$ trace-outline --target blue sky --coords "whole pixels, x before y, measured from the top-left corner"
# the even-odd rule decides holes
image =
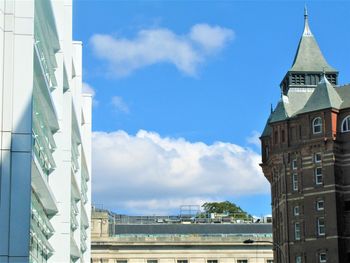
[[[85,85],[94,91],[93,126],[94,133],[93,172],[94,180],[93,201],[117,212],[130,213],[177,213],[180,204],[198,204],[204,201],[232,200],[254,215],[271,214],[269,187],[258,167],[260,150],[256,143],[256,137],[262,130],[269,113],[271,103],[276,104],[280,96],[279,84],[291,65],[303,27],[303,17],[304,1],[115,1],[75,0],[74,5],[74,39],[84,41],[83,65]],[[350,83],[350,65],[349,50],[350,44],[349,27],[350,3],[343,1],[307,1],[311,28],[328,62],[340,71],[340,83]]]

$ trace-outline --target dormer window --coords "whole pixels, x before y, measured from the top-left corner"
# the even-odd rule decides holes
[[[318,117],[314,119],[312,123],[313,129],[313,134],[318,134],[322,132],[322,119],[319,117]]]
[[[337,83],[336,82],[337,78],[336,74],[327,74],[326,77],[331,84],[336,85]]]
[[[341,128],[341,132],[349,132],[350,130],[350,116],[347,116],[342,122]]]

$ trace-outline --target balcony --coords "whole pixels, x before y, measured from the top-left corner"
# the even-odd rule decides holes
[[[32,187],[34,191],[37,195],[39,199],[47,214],[52,215],[56,214],[58,211],[55,198],[52,192],[48,183],[48,179],[46,174],[44,174],[37,158],[35,154],[33,154],[32,173]]]
[[[79,164],[79,151],[77,143],[73,140],[72,141],[72,155],[71,159],[72,163],[72,168],[74,173],[77,173],[80,167]]]
[[[71,255],[70,253],[71,258],[74,262],[79,259],[81,254],[80,251],[80,250],[77,245],[75,240],[74,239],[72,235],[72,234],[71,232],[70,243],[70,249]]]
[[[81,248],[81,252],[84,253],[87,249],[87,245],[85,240],[81,238],[80,242]]]
[[[71,207],[74,214],[74,215],[78,215],[79,211],[75,200],[73,198],[71,201]]]
[[[87,214],[85,210],[85,208],[82,204],[81,206],[81,220],[82,226],[85,226],[83,227],[88,228],[89,226],[89,220]]]
[[[48,142],[47,137],[44,137],[43,133],[42,133],[40,128],[36,126],[36,121],[34,121],[34,128],[32,132],[33,142],[33,152],[37,159],[40,167],[45,175],[47,181],[49,175],[56,167],[56,165],[52,155],[52,150],[51,146]]]
[[[34,77],[33,81],[34,87],[33,94],[36,99],[35,103],[36,103],[38,110],[42,109],[42,112],[46,119],[45,123],[48,123],[51,130],[56,132],[59,128],[57,115],[56,108],[54,104],[53,99],[51,95],[52,88],[52,84],[49,83],[47,77],[47,73],[46,73],[39,54],[37,49],[35,46],[34,59]]]
[[[81,226],[81,230],[80,228],[81,232],[81,238],[84,240],[88,239],[87,238],[87,234],[85,228]]]
[[[72,167],[71,174],[71,184],[72,186],[71,191],[72,197],[75,201],[79,201],[81,198],[80,192],[80,188],[78,187],[78,183],[77,183],[75,174],[74,173],[73,169]]]
[[[89,172],[87,166],[85,155],[83,147],[81,149],[82,154],[81,163],[81,170],[82,180],[89,181],[90,179]]]
[[[46,247],[40,239],[39,240],[37,236],[31,229],[30,234],[29,262],[32,263],[46,263],[49,258],[53,253],[54,252],[51,247]]]
[[[57,85],[57,84],[54,78],[54,70],[57,66],[56,58],[55,57],[55,53],[60,49],[59,40],[57,32],[56,27],[51,1],[41,0],[35,1],[35,11],[34,32],[35,42],[39,47],[40,53],[39,51],[40,56],[44,61],[50,77],[53,78],[51,82]]]
[[[53,227],[48,218],[42,206],[33,192],[32,191],[31,199],[31,203],[32,223],[30,224],[36,224],[41,231],[47,239],[51,237],[53,235],[54,231]]]
[[[81,199],[84,205],[85,204],[86,204],[88,200],[87,193],[88,188],[85,180],[82,177],[81,182]]]
[[[75,216],[73,211],[71,211],[71,215],[70,219],[71,225],[71,230],[74,231],[78,228],[79,224],[78,226],[78,222],[76,218],[76,214]]]

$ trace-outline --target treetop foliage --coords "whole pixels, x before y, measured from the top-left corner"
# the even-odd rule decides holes
[[[224,214],[228,214],[229,216],[240,217],[251,217],[248,213],[241,208],[235,204],[229,201],[226,201],[222,202],[207,202],[202,205],[202,207],[204,210],[206,214],[213,213]]]

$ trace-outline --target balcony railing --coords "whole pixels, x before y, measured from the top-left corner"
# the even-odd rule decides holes
[[[71,200],[71,207],[74,214],[74,215],[78,215],[79,211],[75,201],[73,200]]]
[[[48,175],[49,175],[51,170],[50,168],[50,164],[48,160],[47,156],[43,150],[43,148],[40,143],[37,135],[36,135],[33,130],[33,135],[32,133],[33,139],[33,150],[36,157],[41,167],[43,172],[46,176],[46,179],[48,179]]]
[[[81,235],[81,238],[84,240],[88,239],[87,238],[87,234],[85,229],[82,225],[80,229],[81,233],[80,231]]]
[[[85,240],[81,238],[80,240],[81,252],[84,253],[87,249],[87,245]]]
[[[88,200],[87,193],[88,187],[85,180],[84,179],[83,177],[81,180],[81,198],[83,203],[86,204]]]
[[[55,148],[55,147],[51,132],[41,118],[42,118],[42,114],[41,114],[35,99],[34,98],[33,106],[34,110],[33,117],[33,128],[32,132],[33,140],[33,151],[41,167],[44,174],[48,176],[55,167],[55,163],[52,154]]]
[[[44,53],[41,40],[38,40],[38,37],[36,36],[35,46],[35,50],[40,62],[42,70],[43,75],[46,82],[50,91],[54,90],[55,89],[57,85],[57,80],[56,82],[55,75],[51,71],[49,66],[45,57],[45,53]]]
[[[53,232],[54,234],[54,229],[42,207],[36,197],[32,192],[31,199],[31,212],[32,220],[31,224],[35,224],[45,237],[47,239],[52,236]]]
[[[73,139],[72,142],[72,167],[75,174],[79,169],[79,167],[80,169],[78,160],[79,158],[79,150],[77,145],[74,141]]]
[[[78,222],[75,215],[74,214],[72,210],[71,212],[71,229],[74,231],[78,228],[79,224],[78,226]]]

